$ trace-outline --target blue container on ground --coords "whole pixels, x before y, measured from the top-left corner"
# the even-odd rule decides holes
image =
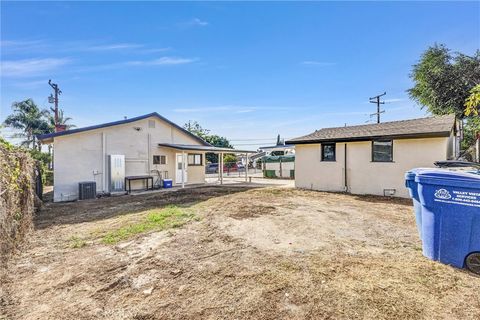
[[[413,202],[415,215],[418,234],[422,239],[422,231],[421,233],[422,225],[422,208],[419,197],[418,190],[418,184],[415,180],[416,175],[419,171],[424,170],[421,168],[417,168],[406,172],[405,177],[405,185],[409,191],[410,197],[412,198]]]
[[[418,184],[419,199],[422,206],[422,231],[423,253],[428,258],[460,268],[465,267],[465,260],[468,255],[480,251],[480,175],[471,173],[443,170],[426,170],[417,172],[415,180]]]
[[[163,179],[163,188],[172,188],[173,184],[172,179]]]

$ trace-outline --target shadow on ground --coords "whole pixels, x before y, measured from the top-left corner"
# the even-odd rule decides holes
[[[392,204],[405,205],[412,206],[412,200],[410,199],[395,197],[386,197],[370,195],[356,195],[353,197],[357,200],[367,202],[375,203]]]

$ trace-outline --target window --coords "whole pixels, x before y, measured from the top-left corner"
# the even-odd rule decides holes
[[[336,145],[333,143],[329,144],[322,144],[321,147],[321,160],[324,161],[336,161]]]
[[[392,140],[379,140],[377,141],[373,141],[372,144],[372,161],[375,162],[392,162],[393,160],[393,144]]]
[[[154,155],[153,158],[153,164],[156,165],[154,164],[161,165],[165,165],[166,163],[166,156],[164,155]]]
[[[202,154],[188,154],[188,165],[194,166],[196,165],[201,166],[202,164]]]

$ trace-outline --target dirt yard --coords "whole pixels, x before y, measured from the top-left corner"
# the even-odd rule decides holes
[[[316,192],[282,188],[205,187],[174,192],[107,198],[91,201],[46,205],[36,218],[36,229],[23,251],[13,258],[3,276],[0,300],[0,318],[11,319],[440,319],[480,319],[480,278],[463,270],[458,270],[423,258],[409,201]]]

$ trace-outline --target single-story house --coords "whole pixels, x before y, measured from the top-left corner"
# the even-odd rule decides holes
[[[232,149],[215,147],[155,112],[146,115],[98,125],[52,133],[38,136],[39,140],[46,144],[53,144],[54,190],[54,201],[65,201],[77,199],[79,191],[79,182],[88,181],[96,182],[96,193],[105,193],[122,192],[125,188],[124,177],[141,176],[152,176],[151,180],[156,182],[160,179],[172,179],[174,184],[184,186],[188,184],[197,184],[205,182],[205,153],[235,153],[241,151]],[[146,186],[147,180],[131,181],[133,189]]]
[[[404,181],[404,175],[407,170],[418,167],[434,167],[433,163],[438,160],[446,160],[455,159],[459,153],[460,130],[459,122],[454,115],[442,116],[382,123],[321,129],[305,136],[292,139],[286,143],[296,145],[295,172],[295,181],[296,187],[323,191],[346,192],[354,194],[361,194],[384,195],[402,197],[409,197]]]

